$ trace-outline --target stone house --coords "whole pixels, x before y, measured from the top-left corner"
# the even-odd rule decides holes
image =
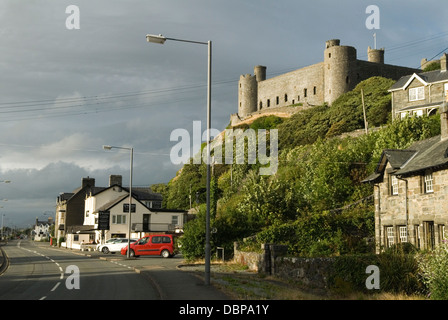
[[[375,236],[377,254],[383,249],[398,243],[408,242],[420,249],[431,249],[446,239],[446,227],[448,223],[448,105],[444,102],[440,108],[441,126],[441,135],[415,143],[405,150],[384,150],[374,173],[368,177],[362,182],[374,184],[375,214]]]
[[[447,97],[448,86],[447,55],[443,54],[440,60],[440,70],[425,72],[412,73],[401,78],[390,88],[392,104],[392,120],[399,119],[409,115],[430,115],[435,114]],[[425,58],[421,64],[427,63]]]

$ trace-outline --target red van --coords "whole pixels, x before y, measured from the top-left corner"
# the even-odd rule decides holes
[[[131,249],[129,253],[130,257],[137,257],[141,255],[160,255],[165,258],[168,258],[174,256],[174,244],[172,235],[164,234],[155,234],[146,236],[140,239],[136,242],[130,244]],[[128,246],[126,246],[121,249],[121,255],[127,255]]]

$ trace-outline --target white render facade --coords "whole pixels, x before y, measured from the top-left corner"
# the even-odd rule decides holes
[[[148,208],[145,204],[133,196],[131,203],[131,218],[129,219],[129,194],[128,190],[117,185],[109,188],[95,195],[88,196],[85,201],[85,207],[84,226],[92,226],[91,229],[95,231],[95,243],[101,243],[115,237],[126,238],[130,237],[136,239],[142,238],[145,234],[157,232],[164,233],[177,233],[182,232],[187,215],[185,211]],[[109,224],[107,230],[100,230],[98,223],[100,212],[106,212],[109,216]],[[131,228],[129,233],[129,220]]]

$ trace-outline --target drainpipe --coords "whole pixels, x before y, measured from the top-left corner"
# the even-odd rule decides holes
[[[381,222],[381,196],[380,185],[378,184],[374,184],[373,186],[378,188],[378,210],[374,210],[377,211],[378,211],[378,215],[379,235],[379,247],[381,251],[382,241],[382,227],[383,229]],[[375,198],[374,196],[374,200],[375,202]],[[375,240],[376,242],[376,239]],[[376,252],[376,249],[375,250]]]
[[[401,180],[405,182],[405,210],[406,222],[406,226],[407,240],[409,243],[409,235],[408,218],[408,198],[408,180],[405,179],[400,177],[401,176],[397,176],[397,179]]]

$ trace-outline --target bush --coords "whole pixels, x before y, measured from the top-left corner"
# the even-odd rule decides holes
[[[367,290],[365,282],[369,275],[366,272],[366,268],[370,265],[377,265],[380,271],[380,291],[384,292],[409,294],[422,293],[424,289],[424,285],[420,278],[417,260],[413,254],[392,252],[390,253],[382,253],[378,255],[373,254],[355,255],[348,255],[336,257],[332,272],[329,277],[329,286],[333,293],[343,295],[355,292],[376,293],[378,290]]]
[[[414,254],[408,254],[397,251],[393,252],[386,252],[379,255],[379,266],[381,274],[380,276],[381,288],[382,290],[387,292],[411,294],[420,293],[424,290],[424,286],[419,276],[418,263]]]
[[[448,299],[448,247],[447,243],[443,243],[434,250],[429,252],[422,253],[418,255],[418,264],[423,283],[428,287],[430,298],[436,300],[444,300]]]

